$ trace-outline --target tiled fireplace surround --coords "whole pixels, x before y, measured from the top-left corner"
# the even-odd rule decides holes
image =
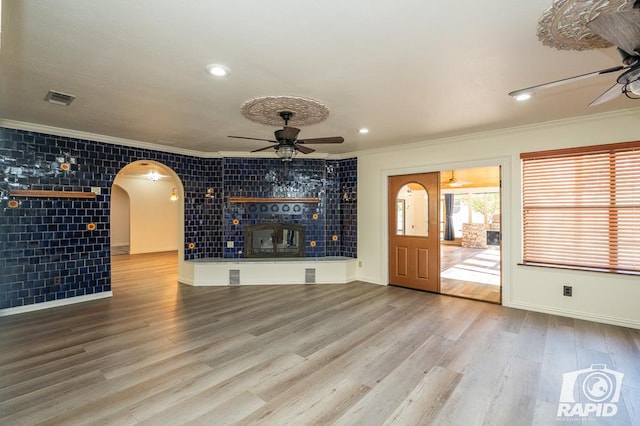
[[[115,176],[123,167],[137,160],[153,160],[171,168],[181,179],[184,189],[184,246],[185,260],[209,258],[242,258],[244,249],[242,230],[245,225],[274,221],[288,222],[305,226],[305,256],[314,258],[330,256],[356,257],[356,203],[357,159],[331,160],[296,158],[287,167],[278,159],[250,158],[203,158],[0,127],[0,195],[1,199],[0,238],[0,309],[10,308],[110,291],[110,192]],[[20,202],[17,208],[9,208],[9,190],[26,189],[89,191],[91,187],[99,187],[102,193],[94,199],[14,198]],[[256,198],[318,198],[320,202],[297,204],[296,213],[278,204],[266,202],[258,204],[227,202],[229,197]],[[212,200],[204,197],[207,188],[213,188],[215,196]],[[95,230],[88,230],[88,223],[96,224]],[[69,165],[69,170],[63,170],[62,163]],[[233,241],[233,248],[227,246],[228,241]]]

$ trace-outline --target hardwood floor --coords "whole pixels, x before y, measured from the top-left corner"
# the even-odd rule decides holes
[[[583,424],[640,425],[640,331],[513,309],[446,296],[370,284],[213,287],[193,287],[176,284],[176,253],[114,256],[113,260],[113,298],[0,318],[0,425],[68,424],[153,425],[294,424],[393,425],[548,425],[577,419],[556,416],[564,373],[602,363],[625,374],[616,416],[587,421]]]
[[[501,287],[495,283],[500,283],[500,248],[477,249],[443,244],[441,248],[441,277],[440,292],[444,294],[501,304]]]

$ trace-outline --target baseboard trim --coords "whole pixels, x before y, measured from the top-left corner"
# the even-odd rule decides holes
[[[524,303],[519,303],[503,303],[503,306],[508,307],[543,313],[583,320],[637,329],[640,329],[640,321],[623,318],[587,313],[579,311],[574,311]]]
[[[356,276],[355,278],[354,276],[354,280],[364,282],[370,284],[380,285],[385,286],[389,286],[388,282],[386,282],[380,281],[371,277]]]
[[[178,282],[179,283],[192,286],[195,286],[194,283],[193,279],[181,276],[178,276],[177,280]]]
[[[113,295],[112,291],[106,291],[108,292],[103,292],[69,298],[50,301],[11,308],[0,309],[0,317],[47,309],[95,300],[112,297]]]

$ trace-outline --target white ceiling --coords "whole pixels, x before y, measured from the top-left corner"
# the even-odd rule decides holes
[[[513,1],[387,0],[228,1],[122,0],[4,0],[0,60],[0,115],[2,119],[44,125],[208,153],[223,151],[247,151],[265,146],[263,142],[228,139],[227,134],[271,139],[276,128],[251,122],[240,114],[240,105],[258,96],[297,96],[313,98],[327,105],[332,113],[326,121],[302,129],[301,138],[344,136],[344,145],[314,145],[322,153],[338,154],[637,107],[640,103],[623,97],[590,109],[586,105],[614,83],[615,75],[601,76],[542,91],[527,103],[516,103],[506,93],[519,88],[620,65],[614,48],[589,51],[561,51],[543,46],[536,36],[537,21],[552,0]],[[69,107],[50,104],[43,100],[49,88],[78,96]],[[231,74],[223,79],[206,75],[205,65],[219,62],[231,68]],[[369,135],[360,135],[355,130],[364,126],[371,128]]]

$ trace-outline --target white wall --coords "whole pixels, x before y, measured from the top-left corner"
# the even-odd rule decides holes
[[[640,109],[636,108],[619,113],[597,115],[590,118],[567,120],[495,132],[486,133],[358,153],[358,257],[362,264],[358,272],[358,279],[379,284],[388,284],[387,231],[387,177],[392,175],[494,165],[502,165],[503,192],[502,215],[503,243],[503,305],[640,328],[640,277],[591,272],[562,270],[518,265],[521,260],[522,231],[521,190],[521,166],[519,154],[523,152],[598,144],[640,140]],[[565,283],[573,286],[573,297],[562,297],[562,287]]]
[[[129,194],[130,204],[130,254],[134,254],[178,250],[178,201],[174,202],[169,199],[172,189],[177,186],[173,181],[164,179],[154,182],[147,179],[138,177],[118,176],[114,182],[120,186]]]
[[[114,184],[111,191],[111,209],[110,226],[111,246],[113,247],[130,245],[130,203],[129,196],[123,188]]]

